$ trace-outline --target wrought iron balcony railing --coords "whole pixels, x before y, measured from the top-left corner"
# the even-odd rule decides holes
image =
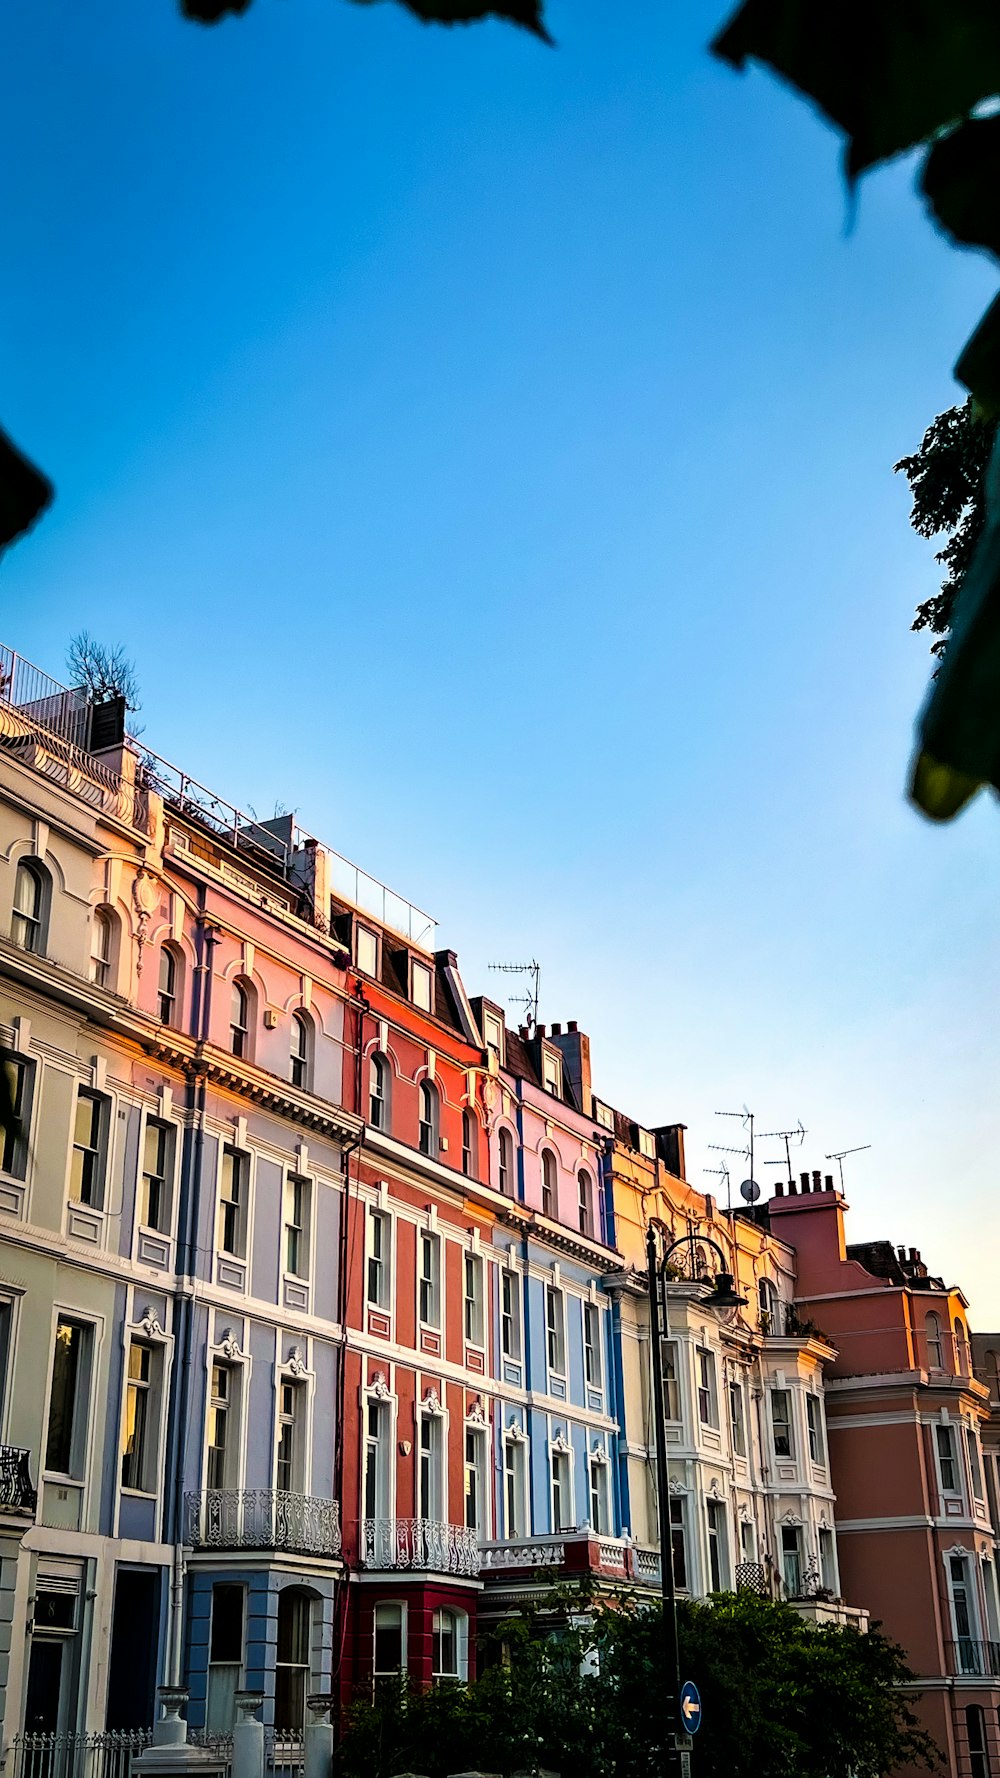
[[[422,1519],[365,1519],[361,1525],[360,1564],[366,1568],[380,1570],[415,1570],[478,1577],[481,1563],[480,1549],[475,1531],[466,1527]]]
[[[960,1638],[947,1644],[949,1667],[952,1675],[960,1676],[1000,1677],[1000,1643],[966,1638]]]
[[[338,1556],[342,1545],[338,1502],[288,1491],[262,1489],[258,1490],[204,1490],[186,1495],[186,1540],[190,1547],[223,1550],[281,1550],[299,1554]]]
[[[27,1449],[0,1444],[0,1512],[33,1517],[37,1506],[37,1493],[31,1482],[29,1466],[30,1454]]]

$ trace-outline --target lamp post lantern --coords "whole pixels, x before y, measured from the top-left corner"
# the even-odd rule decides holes
[[[651,1219],[647,1234],[647,1280],[650,1323],[651,1372],[654,1410],[657,1498],[660,1544],[663,1655],[666,1686],[666,1771],[669,1778],[686,1778],[690,1768],[690,1738],[681,1724],[680,1707],[681,1692],[666,1430],[666,1407],[663,1390],[663,1344],[669,1333],[666,1283],[668,1262],[675,1249],[694,1241],[693,1231],[674,1241],[660,1219]],[[721,1264],[711,1291],[703,1301],[704,1306],[719,1309],[742,1306],[747,1300],[737,1293],[722,1250],[710,1237],[698,1236],[700,1243],[711,1248]]]

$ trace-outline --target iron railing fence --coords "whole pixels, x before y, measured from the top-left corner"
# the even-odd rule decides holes
[[[360,1558],[364,1568],[380,1570],[415,1570],[478,1577],[482,1558],[475,1529],[426,1519],[364,1519],[361,1528],[362,1532]]]
[[[948,1662],[951,1675],[958,1676],[1000,1677],[1000,1642],[967,1638],[960,1638],[947,1644]]]
[[[152,1739],[151,1729],[89,1733],[28,1733],[13,1737],[9,1750],[5,1778],[129,1778],[131,1758],[150,1746]]]
[[[0,1511],[33,1516],[37,1506],[37,1492],[30,1479],[30,1453],[27,1449],[0,1444]]]
[[[266,1727],[264,1733],[264,1762],[267,1778],[301,1778],[305,1755],[303,1730]],[[229,1778],[232,1762],[233,1737],[231,1732],[226,1733],[203,1728],[191,1728],[188,1732],[188,1741],[192,1745],[209,1752],[224,1762],[224,1778]]]
[[[204,1490],[186,1494],[186,1541],[192,1548],[276,1550],[333,1557],[339,1555],[341,1548],[339,1502],[283,1490],[262,1489],[258,1490]]]

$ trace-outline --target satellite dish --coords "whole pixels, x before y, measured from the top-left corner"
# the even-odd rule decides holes
[[[745,1179],[740,1186],[740,1194],[747,1203],[753,1204],[761,1197],[761,1188],[754,1179]]]

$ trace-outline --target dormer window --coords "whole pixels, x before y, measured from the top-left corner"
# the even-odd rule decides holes
[[[492,1012],[486,1011],[483,1020],[485,1044],[487,1049],[494,1053],[501,1067],[504,1062],[504,1028],[502,1019]]]
[[[601,1101],[594,1099],[594,1113],[596,1122],[603,1128],[610,1131],[614,1130],[614,1117],[612,1109]]]
[[[411,999],[416,1008],[430,1013],[432,1005],[432,977],[430,967],[413,959],[411,966]]]
[[[562,1078],[561,1057],[547,1050],[543,1050],[542,1063],[542,1083],[545,1090],[560,1097],[562,1096]]]
[[[366,928],[358,926],[356,934],[356,965],[359,971],[373,978],[378,978],[378,939],[374,932]]]
[[[650,1159],[655,1159],[655,1141],[651,1133],[640,1126],[638,1132],[638,1145],[640,1154],[644,1157]]]

